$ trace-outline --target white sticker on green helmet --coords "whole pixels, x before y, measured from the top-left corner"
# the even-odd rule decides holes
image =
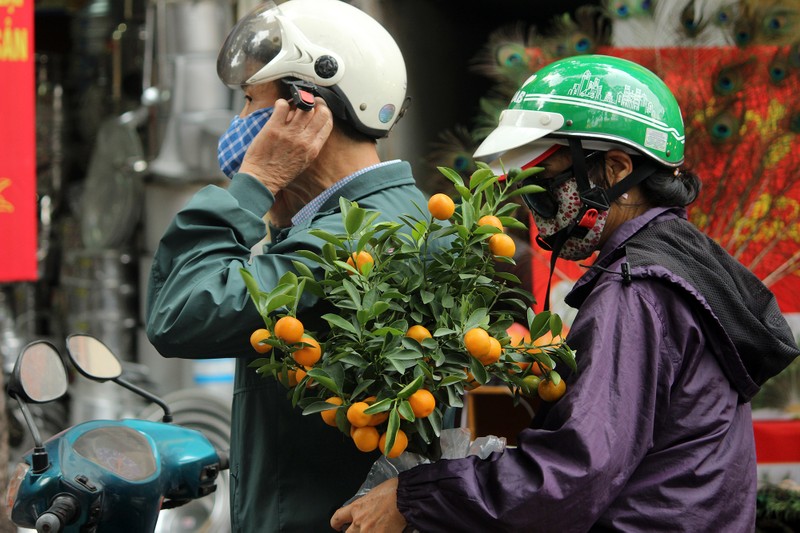
[[[651,149],[662,152],[666,152],[667,148],[668,137],[666,132],[660,131],[650,128],[646,128],[644,146]]]

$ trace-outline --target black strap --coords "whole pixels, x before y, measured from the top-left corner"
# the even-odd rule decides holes
[[[618,198],[623,194],[652,175],[659,169],[654,163],[646,162],[639,166],[627,176],[609,188],[605,191],[607,199],[612,202]]]

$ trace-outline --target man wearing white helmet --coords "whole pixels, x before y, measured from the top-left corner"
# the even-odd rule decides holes
[[[335,509],[358,490],[377,454],[363,454],[317,417],[305,417],[286,399],[286,391],[277,381],[261,377],[247,364],[258,355],[249,344],[249,335],[264,323],[251,301],[239,271],[245,264],[264,290],[272,289],[284,273],[293,269],[292,261],[306,262],[313,271],[318,268],[296,253],[301,249],[320,253],[323,242],[310,234],[315,229],[343,233],[339,197],[358,202],[361,207],[382,212],[381,220],[395,220],[426,200],[416,187],[408,163],[399,161],[380,162],[375,140],[386,136],[403,113],[406,102],[406,70],[400,50],[386,30],[365,13],[340,0],[290,0],[278,6],[268,1],[239,21],[224,43],[218,59],[218,73],[223,82],[244,91],[246,104],[219,142],[220,167],[232,180],[227,189],[210,185],[197,193],[177,216],[162,239],[151,269],[148,297],[147,334],[152,343],[164,356],[195,358],[237,357],[231,436],[231,510],[233,531],[325,531]],[[322,329],[316,297],[305,295],[297,311],[309,330]],[[250,261],[250,249],[266,236],[265,214],[271,219],[271,243]]]

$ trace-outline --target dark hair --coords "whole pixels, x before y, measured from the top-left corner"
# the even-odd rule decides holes
[[[663,166],[659,166],[658,170],[639,184],[640,189],[646,201],[653,207],[684,207],[692,203],[697,197],[701,188],[700,178],[692,171],[685,167],[676,169]],[[610,186],[605,173],[605,161],[603,157],[588,159],[587,172],[592,182],[606,188]],[[641,156],[631,156],[634,168],[651,160]]]
[[[656,172],[642,182],[639,186],[646,200],[654,207],[684,207],[695,201],[701,189],[701,182],[697,174],[685,167],[675,168],[661,167]]]

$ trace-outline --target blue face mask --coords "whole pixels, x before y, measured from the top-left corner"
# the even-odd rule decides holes
[[[237,116],[232,121],[228,129],[220,138],[218,145],[218,160],[220,168],[224,174],[230,178],[239,171],[245,154],[248,148],[257,134],[262,129],[273,113],[273,106],[255,111],[243,118]]]

